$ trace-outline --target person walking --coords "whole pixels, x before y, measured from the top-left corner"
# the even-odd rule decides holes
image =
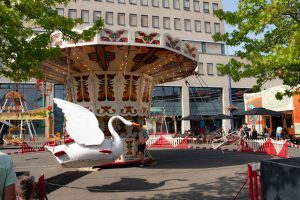
[[[139,133],[138,146],[138,151],[140,163],[140,167],[143,167],[144,165],[144,157],[146,145],[146,142],[149,138],[145,124],[144,126],[141,126],[141,129]]]
[[[14,167],[13,162],[10,156],[2,152],[0,152],[0,200],[14,200],[16,199],[15,186],[17,179]]]

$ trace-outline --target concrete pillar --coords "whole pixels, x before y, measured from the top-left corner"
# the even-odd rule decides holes
[[[182,84],[182,99],[181,97],[182,103],[181,101],[182,105],[182,117],[188,116],[190,113],[189,96],[189,92],[188,88],[186,84]],[[181,132],[184,133],[184,131],[189,130],[190,130],[190,121],[182,120],[181,123]]]
[[[228,85],[223,87],[223,96],[222,100],[223,108],[223,113],[229,115],[230,115],[230,112],[226,109],[230,106],[229,95],[229,89]],[[230,120],[222,120],[222,127],[224,131],[225,129],[226,133],[231,127]]]

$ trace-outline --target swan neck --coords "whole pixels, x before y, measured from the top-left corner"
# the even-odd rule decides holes
[[[108,128],[113,138],[114,142],[120,142],[121,140],[120,136],[119,135],[115,130],[113,127],[113,124],[112,124],[115,119],[121,119],[117,116],[112,116],[114,117],[111,117],[108,123]]]

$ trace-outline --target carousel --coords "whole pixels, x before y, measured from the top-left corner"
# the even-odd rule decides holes
[[[182,79],[192,74],[197,66],[198,54],[197,48],[193,47],[190,43],[183,41],[168,34],[162,35],[158,33],[147,33],[140,31],[132,32],[128,30],[115,30],[103,29],[90,41],[80,41],[76,44],[72,41],[64,41],[60,32],[57,32],[52,35],[52,46],[60,46],[62,57],[45,61],[41,66],[44,73],[44,78],[46,82],[65,85],[66,97],[67,100],[82,106],[90,110],[96,115],[101,129],[107,137],[111,135],[108,129],[108,122],[111,117],[117,115],[122,116],[128,120],[143,124],[149,115],[152,96],[153,85],[165,83]],[[136,148],[132,131],[132,127],[125,126],[120,120],[113,125],[122,138],[124,145],[124,152],[118,161],[128,161],[136,159]],[[49,102],[52,107],[54,102]]]

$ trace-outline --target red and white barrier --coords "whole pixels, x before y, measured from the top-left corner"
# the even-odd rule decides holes
[[[257,164],[248,164],[248,171],[247,175],[249,192],[249,199],[251,200],[255,200],[262,199],[262,185],[260,173],[260,166]]]
[[[286,141],[278,141],[268,138],[269,139],[257,140],[241,139],[241,151],[244,152],[250,152],[265,153],[271,155],[273,155],[279,157],[288,158],[288,142]]]
[[[32,141],[28,143],[24,142],[22,145],[22,153],[37,152],[45,151],[44,144],[45,146],[45,142],[43,141]]]
[[[162,135],[158,137],[152,137],[148,139],[146,143],[148,149],[149,148],[176,148],[187,149],[188,147],[188,137],[182,138],[174,138],[167,136]]]

